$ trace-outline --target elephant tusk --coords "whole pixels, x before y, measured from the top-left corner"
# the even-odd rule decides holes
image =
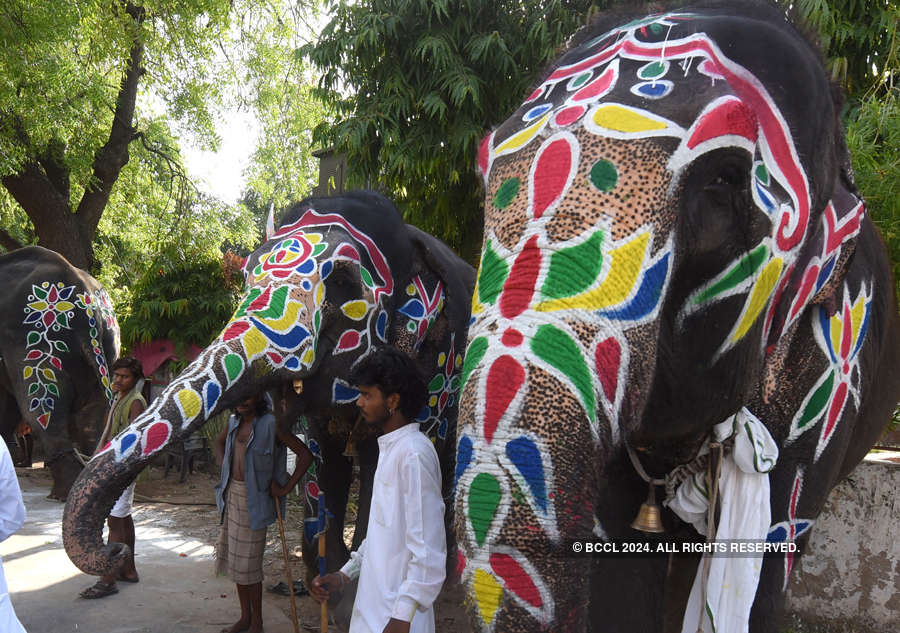
[[[293,388],[296,394],[298,395],[302,394],[303,390],[303,380],[301,379],[295,379],[293,382]]]

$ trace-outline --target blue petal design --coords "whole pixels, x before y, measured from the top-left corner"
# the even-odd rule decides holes
[[[333,395],[332,400],[334,404],[344,404],[354,402],[359,396],[360,392],[345,382],[339,379],[335,379],[333,383]]]
[[[321,449],[319,443],[314,439],[309,438],[307,445],[311,453],[316,457],[321,458]]]
[[[74,290],[74,286],[70,286],[62,289],[59,293],[60,298],[64,300],[68,300]]]
[[[315,262],[312,258],[308,258],[301,263],[295,270],[299,273],[304,274],[309,274],[313,272],[315,268]]]
[[[30,406],[29,410],[35,410],[40,404],[40,400],[36,398],[30,401]]]
[[[832,364],[837,362],[836,354],[831,345],[830,326],[830,320],[824,308],[820,307],[818,311],[819,315],[819,324],[823,334]]]
[[[417,319],[421,319],[425,313],[424,305],[417,299],[409,299],[399,310],[399,312],[412,318]]]
[[[552,108],[552,104],[542,104],[532,108],[523,115],[522,120],[527,122],[535,119],[542,115]]]
[[[651,99],[659,99],[665,97],[672,91],[673,87],[672,82],[665,80],[657,80],[636,84],[631,88],[631,92],[638,96]]]
[[[321,279],[325,279],[329,276],[333,269],[333,260],[329,260],[324,262],[321,268]]]
[[[836,261],[836,257],[832,257],[822,268],[817,279],[816,284],[816,291],[820,290],[829,277],[835,265]]]
[[[379,314],[376,323],[376,333],[378,337],[381,341],[386,342],[386,329],[388,317],[386,312],[382,310]]]
[[[767,190],[757,181],[755,184],[757,194],[764,206],[764,211],[770,215],[775,209],[775,200]]]
[[[38,321],[42,315],[42,312],[37,311],[33,311],[26,316],[23,323],[29,324]]]
[[[425,422],[429,418],[430,414],[430,409],[426,404],[420,411],[417,415],[414,420],[419,423]]]
[[[124,436],[120,442],[120,453],[124,453],[133,445],[134,445],[138,438],[137,434],[133,433],[129,433]]]
[[[438,437],[445,440],[448,427],[448,422],[446,418],[442,419],[438,428]]]
[[[850,357],[854,356],[858,353],[865,341],[866,336],[871,314],[871,301],[866,304],[864,319],[859,332],[857,343]]]
[[[266,326],[256,318],[251,317],[250,320],[256,328],[260,330],[266,337],[270,341],[283,350],[295,350],[310,334],[304,327],[297,325],[285,334],[279,333]]]
[[[208,381],[204,387],[204,398],[206,406],[206,413],[208,414],[213,409],[221,394],[221,388],[216,382]]]
[[[598,315],[612,319],[626,321],[638,320],[650,314],[657,306],[660,300],[662,288],[667,277],[669,260],[671,253],[667,253],[647,270],[641,283],[641,287],[629,303],[620,309],[598,311]]]
[[[294,370],[299,369],[300,365],[299,359],[295,356],[292,356],[286,361],[285,366],[288,369]]]
[[[768,533],[766,540],[767,542],[776,543],[785,542],[787,539],[787,529],[783,523],[779,523],[772,527]]]
[[[473,453],[473,442],[468,436],[464,435],[460,440],[458,446],[454,484],[454,491],[460,478],[468,467],[472,459]]]
[[[522,436],[506,444],[506,455],[522,475],[529,487],[533,498],[540,509],[546,514],[548,501],[546,493],[546,483],[544,477],[543,463],[540,452],[535,444],[530,438]]]

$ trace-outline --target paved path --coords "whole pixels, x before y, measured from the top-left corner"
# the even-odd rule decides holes
[[[19,477],[27,511],[26,523],[16,534],[0,544],[0,551],[13,605],[28,633],[214,633],[236,621],[240,614],[234,586],[228,579],[213,577],[213,546],[183,536],[165,513],[138,505],[134,514],[137,544],[137,567],[142,578],[139,584],[119,583],[119,594],[98,600],[81,600],[77,594],[97,579],[82,573],[69,561],[62,546],[61,523],[63,504],[45,499],[48,490],[23,477]],[[266,633],[293,633],[293,626],[281,607],[285,599],[264,592],[263,603]]]

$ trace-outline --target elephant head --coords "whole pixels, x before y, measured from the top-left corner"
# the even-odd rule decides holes
[[[581,33],[514,114],[483,140],[478,157],[486,188],[484,239],[463,376],[456,475],[459,563],[479,631],[584,631],[591,616],[603,631],[661,630],[667,559],[620,562],[571,557],[572,540],[639,538],[629,525],[648,492],[626,454],[629,446],[650,477],[660,477],[692,459],[713,428],[746,406],[762,420],[783,451],[772,477],[772,520],[814,517],[839,473],[856,463],[887,420],[897,394],[897,379],[884,377],[885,397],[871,383],[897,361],[897,322],[888,263],[853,185],[830,85],[816,53],[780,14],[762,5],[728,5],[638,18],[616,27],[607,19]],[[807,487],[786,518],[797,474],[806,470]],[[788,560],[766,562],[780,593]],[[871,401],[865,421],[858,419],[864,397]]]
[[[108,294],[99,282],[87,273],[74,267],[58,254],[38,246],[28,246],[0,257],[0,283],[5,288],[4,309],[0,322],[4,334],[0,343],[0,428],[8,438],[20,420],[27,421],[41,441],[45,462],[54,477],[50,498],[64,500],[83,465],[79,454],[90,455],[96,447],[112,397],[109,364],[117,358],[119,350],[119,328]]]
[[[413,355],[443,344],[447,383],[462,367],[455,359],[464,342],[474,271],[435,238],[404,224],[395,207],[385,197],[369,192],[354,192],[336,198],[310,198],[287,210],[278,229],[267,235],[267,241],[248,257],[243,269],[247,284],[240,305],[219,336],[198,356],[134,422],[90,461],[70,494],[63,520],[64,543],[71,560],[86,573],[103,574],[119,565],[118,546],[106,551],[100,540],[102,522],[120,492],[159,451],[197,429],[210,417],[258,390],[279,387],[278,393],[293,392],[293,384],[303,393],[290,404],[291,412],[324,418],[355,415],[354,392],[343,380],[354,362],[376,345],[391,343]],[[425,416],[453,443],[455,426],[449,433],[445,424],[453,404],[443,400]],[[344,510],[328,506],[342,517]]]

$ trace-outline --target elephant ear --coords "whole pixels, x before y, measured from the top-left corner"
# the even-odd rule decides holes
[[[457,255],[443,242],[411,225],[406,225],[407,233],[414,248],[414,271],[411,277],[415,275],[415,269],[427,268],[437,275],[443,283],[445,296],[444,312],[453,331],[464,332],[467,328],[471,310],[471,298],[474,291],[475,279],[475,270]]]
[[[837,171],[831,197],[825,206],[803,246],[797,259],[781,287],[773,312],[767,341],[764,398],[767,402],[774,391],[775,377],[782,369],[801,315],[812,305],[822,305],[830,317],[837,309],[837,296],[851,263],[865,211],[865,204],[857,194],[848,162]]]

